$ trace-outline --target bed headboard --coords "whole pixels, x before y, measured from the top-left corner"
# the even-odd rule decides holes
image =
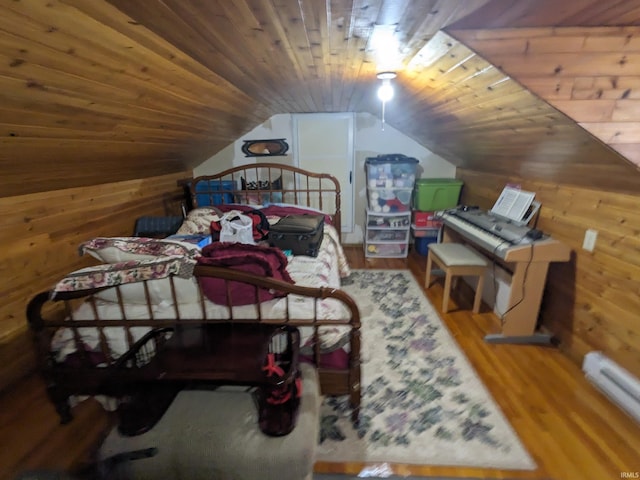
[[[341,232],[341,193],[339,181],[332,175],[325,173],[315,173],[292,166],[272,163],[256,163],[236,167],[211,175],[200,176],[193,179],[189,187],[193,207],[238,203],[244,204],[263,205],[274,203],[282,203],[317,209],[331,216],[333,224],[338,232]]]

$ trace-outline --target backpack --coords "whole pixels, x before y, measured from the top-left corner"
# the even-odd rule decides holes
[[[264,240],[268,237],[270,225],[267,218],[261,210],[257,209],[242,212],[253,219],[253,237],[255,241],[259,241]]]

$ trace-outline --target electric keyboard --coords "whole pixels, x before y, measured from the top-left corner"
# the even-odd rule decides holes
[[[447,210],[442,215],[444,225],[442,236],[443,242],[460,242],[469,244],[497,263],[507,275],[507,286],[508,297],[504,309],[499,314],[501,318],[501,333],[485,336],[486,341],[493,343],[540,343],[536,330],[540,306],[550,262],[565,262],[571,259],[571,250],[564,244],[546,235],[533,239],[526,235],[531,231],[528,227],[517,225],[494,215],[477,209],[468,211],[458,210]]]
[[[457,210],[443,212],[442,218],[446,226],[457,232],[474,243],[504,260],[509,249],[515,246],[529,245],[533,241],[526,236],[530,229],[525,226],[520,226],[501,219],[480,210],[471,210],[467,211]]]

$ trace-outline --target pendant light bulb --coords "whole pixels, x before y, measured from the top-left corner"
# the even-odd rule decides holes
[[[383,102],[388,102],[393,98],[394,94],[394,90],[389,79],[385,79],[382,84],[379,88],[377,93],[379,99]]]
[[[392,99],[394,95],[394,90],[391,84],[392,79],[396,78],[396,73],[387,71],[388,72],[381,72],[376,75],[378,79],[382,80],[382,85],[378,89],[377,94],[382,103],[382,121],[381,123],[382,129],[384,132],[385,120],[385,109],[386,103]]]
[[[381,72],[376,75],[378,79],[382,80],[382,84],[379,88],[377,93],[380,100],[384,103],[389,101],[393,98],[394,94],[394,90],[391,84],[392,79],[396,78],[396,72]]]

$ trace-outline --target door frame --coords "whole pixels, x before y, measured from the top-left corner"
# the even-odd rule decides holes
[[[341,191],[341,210],[344,212],[341,221],[341,233],[352,233],[355,225],[355,180],[354,176],[355,154],[355,114],[352,112],[340,112],[336,113],[308,113],[292,114],[292,123],[294,151],[294,166],[301,168],[306,168],[300,165],[300,144],[298,132],[299,130],[298,123],[300,118],[334,118],[343,120],[346,119],[349,123],[349,128],[347,134],[347,151],[348,156],[346,166],[346,176],[349,182],[346,186],[340,179]],[[344,221],[344,213],[348,213],[348,221]],[[323,172],[318,173],[329,173],[334,175],[333,172]]]

